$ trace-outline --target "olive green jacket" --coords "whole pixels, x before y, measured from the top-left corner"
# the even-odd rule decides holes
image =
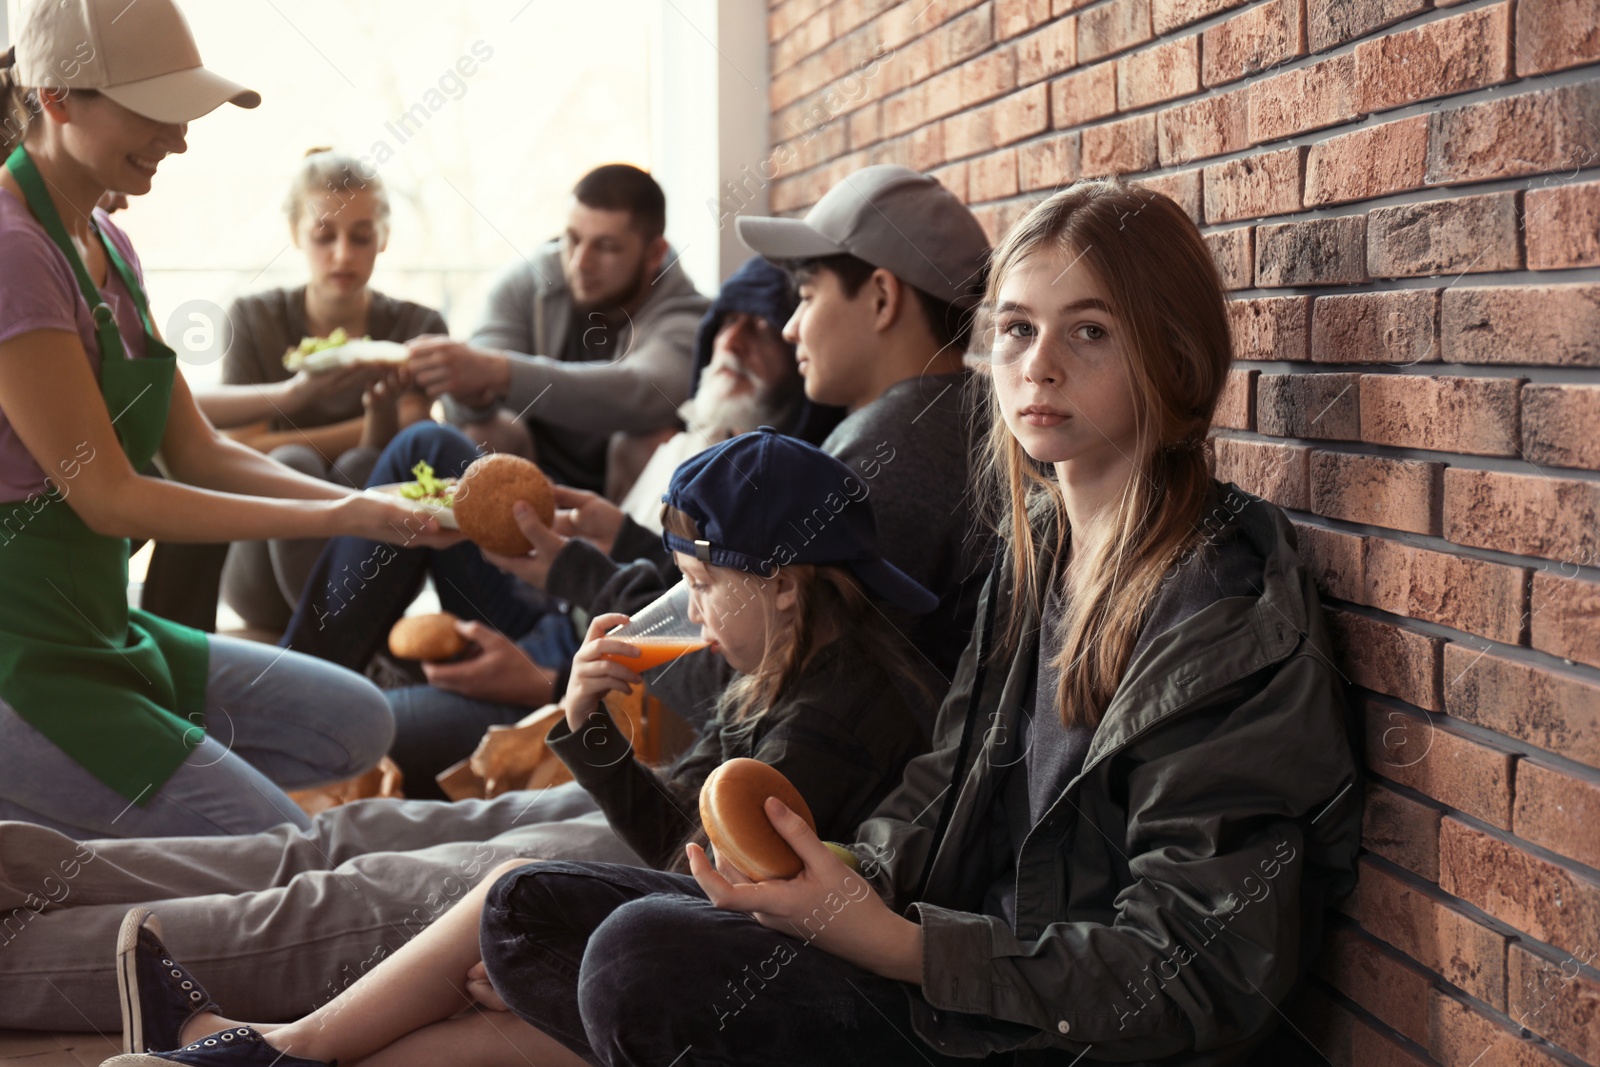
[[[1228,518],[1264,561],[1256,595],[1217,598],[1151,640],[1130,664],[1095,734],[1081,770],[1028,835],[1015,862],[1017,929],[982,911],[987,890],[1009,869],[1013,849],[998,799],[1006,771],[1024,760],[1011,742],[1037,665],[1037,625],[1010,655],[991,654],[1008,608],[1008,576],[996,567],[984,589],[974,635],[939,717],[932,751],[909,764],[899,787],[858,830],[856,852],[873,886],[893,908],[921,923],[924,960],[921,993],[910,987],[913,1027],[946,1055],[975,1057],[1006,1050],[1055,1049],[1096,1061],[1201,1065],[1235,1063],[1270,1033],[1279,1016],[1275,1006],[1305,972],[1320,940],[1322,911],[1353,887],[1362,813],[1355,733],[1311,575],[1298,557],[1292,526],[1277,508],[1227,487]],[[1174,569],[1152,612],[1204,570],[1205,549]]]

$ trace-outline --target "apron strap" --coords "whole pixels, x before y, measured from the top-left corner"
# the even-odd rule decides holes
[[[5,164],[23,192],[28,206],[41,225],[67,258],[94,319],[101,358],[125,358],[126,353],[114,314],[95,285],[71,240],[45,188],[45,183],[25,147],[18,145]],[[91,227],[107,251],[108,257],[133,299],[147,333],[154,335],[144,294],[130,265],[91,221]]]

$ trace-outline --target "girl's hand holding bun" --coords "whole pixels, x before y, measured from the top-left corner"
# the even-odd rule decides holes
[[[736,885],[714,868],[702,847],[692,843],[686,846],[692,875],[714,905],[723,909],[747,913],[772,930],[797,936],[872,973],[921,986],[922,974],[922,945],[919,925],[890,911],[876,892],[809,828],[805,821],[776,798],[767,798],[764,809],[773,826],[803,862],[805,868],[793,878]]]

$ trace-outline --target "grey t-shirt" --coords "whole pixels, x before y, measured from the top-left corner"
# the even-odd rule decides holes
[[[230,307],[224,326],[226,353],[223,366],[224,384],[261,384],[281,381],[291,376],[282,361],[287,349],[297,346],[308,333],[305,309],[305,286],[271,290],[239,297]],[[367,334],[375,339],[404,342],[425,334],[448,334],[446,323],[438,311],[416,303],[395,299],[373,290],[368,315]],[[359,391],[320,399],[308,405],[294,420],[299,428],[326,426],[358,417],[364,414]],[[273,418],[270,429],[276,431],[294,429],[280,417]]]

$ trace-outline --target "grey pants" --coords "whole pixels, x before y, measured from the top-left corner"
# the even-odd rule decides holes
[[[586,792],[571,783],[546,790],[512,793],[487,802],[363,801],[326,811],[304,833],[289,825],[246,836],[76,841],[33,823],[0,822],[0,1028],[115,1031],[121,1024],[112,958],[118,926],[131,905],[150,906],[162,921],[165,942],[232,1019],[261,1022],[295,1019],[323,1004],[440,915],[507,858],[578,859],[643,865],[612,831]]]

